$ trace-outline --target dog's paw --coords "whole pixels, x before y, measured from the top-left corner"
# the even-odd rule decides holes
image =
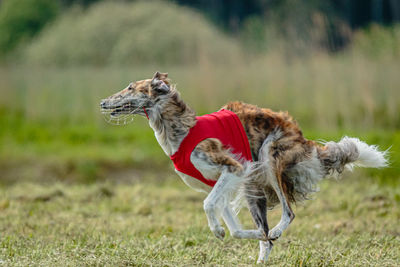
[[[264,231],[260,230],[259,229],[256,233],[256,239],[260,240],[261,241],[267,241],[268,239],[268,238]]]
[[[271,240],[275,240],[279,238],[282,234],[282,230],[278,227],[274,227],[273,229],[269,231],[268,235],[268,239]]]
[[[225,231],[223,227],[219,226],[214,229],[211,229],[215,236],[222,241],[224,239],[225,235]]]
[[[267,262],[263,259],[258,259],[257,262],[257,264],[264,264]]]

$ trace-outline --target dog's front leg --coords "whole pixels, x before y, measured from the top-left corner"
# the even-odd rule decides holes
[[[224,207],[223,214],[223,218],[230,232],[232,237],[240,239],[249,239],[266,240],[267,238],[262,229],[252,230],[243,230],[239,221],[236,215],[233,211],[229,204]]]
[[[221,175],[217,182],[207,197],[204,201],[204,209],[207,216],[209,227],[216,237],[222,240],[225,236],[225,232],[218,219],[229,201],[229,197],[230,193],[237,189],[240,181],[240,178],[235,175],[228,172],[224,171]]]

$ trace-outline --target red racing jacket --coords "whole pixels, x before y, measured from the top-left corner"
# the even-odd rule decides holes
[[[193,177],[212,187],[215,185],[216,181],[207,179],[197,170],[190,160],[190,156],[195,147],[203,140],[209,138],[215,138],[221,141],[223,145],[233,153],[239,155],[241,159],[245,160],[252,161],[251,153],[248,139],[242,124],[237,115],[232,111],[221,109],[220,111],[196,117],[197,123],[190,129],[188,134],[181,143],[176,153],[169,157],[172,160],[176,170]]]

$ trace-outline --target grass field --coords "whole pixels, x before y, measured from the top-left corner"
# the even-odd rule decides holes
[[[256,241],[235,240],[228,236],[224,242],[218,241],[208,229],[205,215],[202,209],[204,196],[186,187],[173,172],[171,164],[158,145],[144,118],[136,118],[133,124],[123,127],[107,125],[99,113],[98,102],[103,98],[127,85],[130,81],[150,77],[156,69],[152,66],[129,68],[118,67],[53,69],[9,66],[0,68],[0,208],[0,266],[74,266],[79,265],[120,266],[217,266],[253,265],[257,259],[258,245]],[[181,92],[184,99],[201,114],[214,111],[229,100],[241,100],[277,110],[288,110],[299,122],[307,138],[317,140],[339,140],[343,135],[356,136],[383,149],[390,149],[390,167],[383,170],[358,171],[340,181],[328,180],[321,184],[322,192],[316,195],[314,200],[297,207],[295,221],[274,248],[268,264],[278,266],[397,266],[400,261],[400,235],[398,225],[400,217],[400,131],[400,115],[399,64],[393,59],[376,62],[350,55],[333,57],[318,55],[305,59],[286,60],[272,55],[262,59],[227,68],[220,66],[212,67],[204,62],[195,67],[173,67],[160,71],[168,71]],[[241,216],[246,227],[253,227],[248,212],[244,209]],[[279,210],[270,213],[272,227],[278,220]]]
[[[161,173],[132,174],[129,181],[111,181],[89,185],[58,183],[47,184],[23,183],[0,187],[0,265],[5,266],[192,266],[246,266],[255,264],[258,251],[257,241],[236,240],[228,235],[223,242],[216,239],[208,229],[205,215],[202,209],[203,195],[188,188],[170,171]],[[400,187],[379,187],[372,177],[366,177],[359,171],[339,181],[329,179],[321,184],[321,190],[312,200],[294,208],[297,217],[275,246],[269,260],[270,266],[398,266],[400,261],[400,234],[398,224],[400,217]],[[241,214],[245,227],[253,227],[248,211],[244,209]],[[270,215],[270,226],[278,222],[279,212],[274,210]]]

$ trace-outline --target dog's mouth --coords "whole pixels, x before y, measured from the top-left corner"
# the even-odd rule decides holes
[[[115,125],[125,125],[132,122],[135,114],[138,114],[143,107],[144,103],[139,102],[134,99],[124,99],[120,100],[108,99],[104,99],[100,104],[101,112],[103,115],[105,120],[109,123]]]
[[[115,104],[111,103],[107,103],[106,101],[102,101],[100,105],[101,107],[101,112],[106,115],[110,115],[112,117],[117,117],[121,115],[133,114],[133,111],[137,110],[136,109],[136,108],[131,102],[125,103],[119,103]]]

